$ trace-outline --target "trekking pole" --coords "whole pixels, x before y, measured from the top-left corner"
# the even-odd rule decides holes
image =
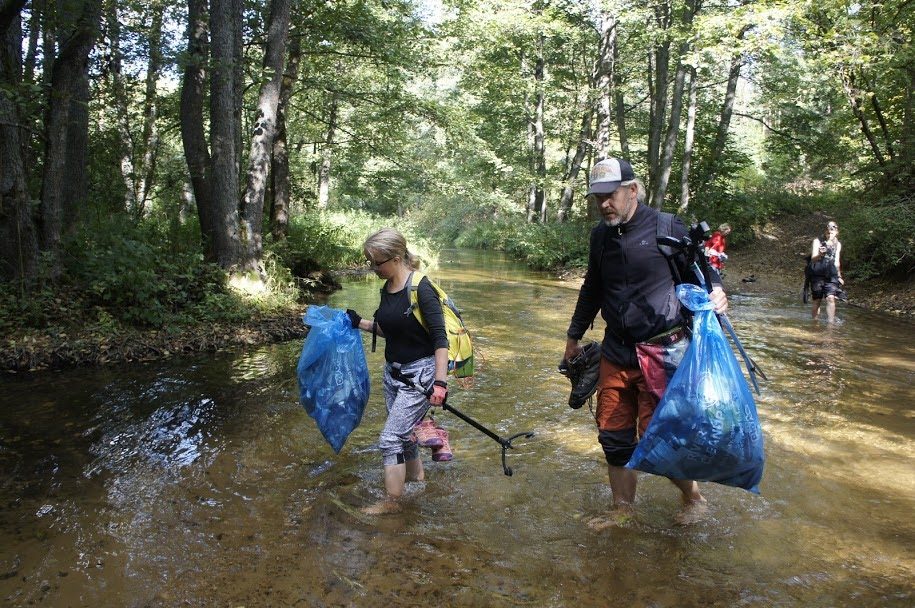
[[[711,276],[710,267],[704,252],[699,252],[699,246],[705,243],[705,235],[709,230],[708,225],[703,221],[691,227],[688,235],[681,240],[668,236],[661,236],[657,238],[658,243],[682,250],[686,250],[687,263],[695,273],[701,285],[708,293],[712,292]],[[764,380],[769,380],[764,372],[746,352],[742,346],[726,314],[722,313],[716,313],[719,323],[726,329],[744,361],[747,370],[756,393],[761,394],[756,377],[757,371]]]
[[[513,469],[507,465],[506,458],[506,449],[515,449],[511,442],[519,437],[532,438],[535,434],[532,432],[522,432],[511,435],[507,440],[496,433],[454,407],[449,405],[446,400],[442,405],[443,409],[452,413],[456,416],[472,426],[498,443],[502,446],[501,456],[503,471],[506,476],[513,476]],[[427,398],[431,396],[433,392],[433,388],[425,389],[419,386],[408,376],[403,373],[399,364],[391,364],[391,375],[396,379],[411,387],[421,391]]]
[[[693,268],[701,283],[709,294],[712,290],[710,266],[704,252],[699,256],[698,251],[699,243],[704,243],[704,237],[709,228],[705,222],[701,222],[690,229],[691,243],[689,247]],[[747,354],[739,340],[734,329],[725,313],[715,313],[722,326],[727,330],[744,361],[747,370],[756,392],[759,396],[760,391],[756,376],[756,371],[764,380],[768,380],[764,372],[760,369],[752,358]]]

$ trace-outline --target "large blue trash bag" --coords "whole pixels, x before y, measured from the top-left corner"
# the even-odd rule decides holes
[[[320,431],[336,453],[340,451],[349,435],[360,423],[370,392],[368,369],[359,330],[351,327],[351,323],[345,311],[323,306],[310,306],[303,319],[305,325],[310,326],[297,367],[300,401],[306,411],[315,421]]]
[[[742,488],[757,494],[764,467],[763,438],[755,405],[748,385],[718,321],[706,291],[694,285],[680,284],[676,291],[682,303],[694,312],[692,341],[658,405],[650,423],[626,467],[672,478],[709,481]]]

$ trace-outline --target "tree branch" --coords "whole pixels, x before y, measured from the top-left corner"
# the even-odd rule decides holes
[[[775,128],[768,124],[762,119],[751,115],[739,112],[733,112],[734,115],[750,119],[760,123],[767,129],[775,134],[795,142],[798,143],[806,143],[802,140],[793,136],[786,132]]]

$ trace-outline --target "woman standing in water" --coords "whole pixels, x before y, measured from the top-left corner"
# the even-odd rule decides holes
[[[825,236],[813,239],[810,264],[811,277],[812,319],[818,319],[821,302],[825,296],[828,323],[835,322],[836,297],[844,282],[841,273],[840,257],[841,251],[841,243],[838,239],[838,225],[831,220],[827,225]]]
[[[413,430],[415,424],[422,419],[431,405],[441,406],[447,397],[448,345],[444,319],[438,295],[426,276],[417,285],[418,307],[428,327],[428,331],[421,325],[414,314],[404,314],[411,309],[410,284],[413,272],[419,268],[419,259],[408,251],[406,240],[399,231],[385,227],[367,238],[363,246],[367,262],[379,278],[384,279],[379,305],[372,319],[363,319],[354,310],[346,310],[354,327],[385,337],[384,395],[388,416],[379,440],[384,470],[385,500],[364,510],[369,514],[378,514],[399,510],[406,482],[424,480],[424,472]],[[416,386],[409,386],[400,376],[407,376]],[[432,392],[428,399],[424,391],[430,387]]]

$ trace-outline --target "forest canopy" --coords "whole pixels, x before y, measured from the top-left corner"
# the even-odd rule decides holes
[[[732,222],[739,241],[774,214],[805,208],[846,215],[850,267],[862,277],[910,272],[915,264],[913,193],[915,157],[915,4],[907,1],[660,0],[650,3],[615,0],[186,0],[0,0],[0,273],[20,313],[51,286],[69,286],[85,305],[139,311],[125,319],[154,325],[223,291],[226,275],[247,273],[263,281],[304,277],[319,267],[357,264],[362,225],[397,222],[420,237],[464,245],[501,247],[540,267],[580,262],[588,211],[583,195],[589,166],[608,155],[629,158],[648,189],[648,203],[693,218]]]

